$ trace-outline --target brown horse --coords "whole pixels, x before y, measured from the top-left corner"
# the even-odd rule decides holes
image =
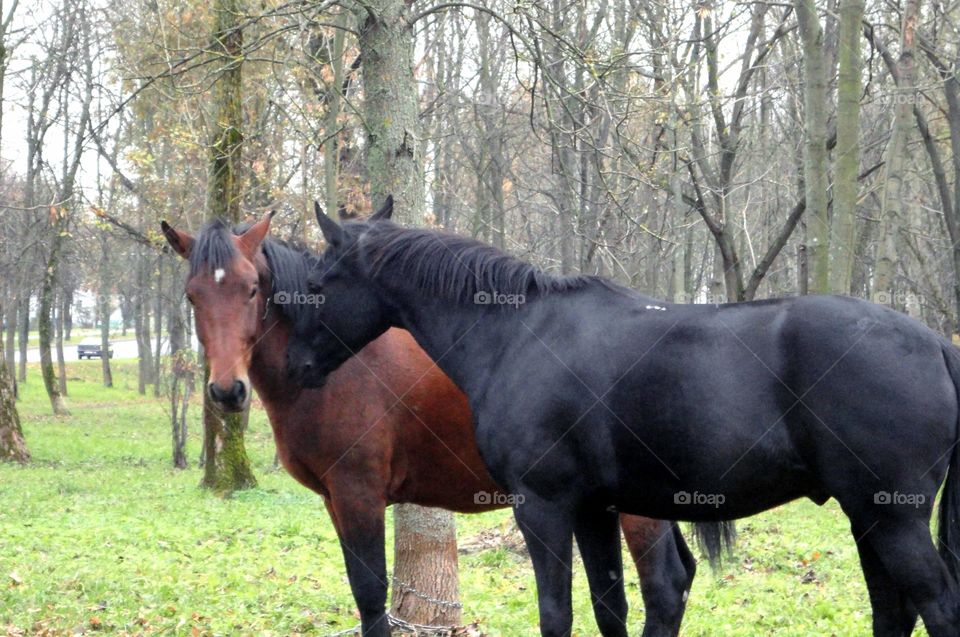
[[[207,392],[226,411],[239,411],[249,404],[252,384],[267,410],[282,464],[297,481],[322,496],[340,539],[351,589],[361,616],[363,636],[389,635],[385,609],[387,587],[384,536],[385,508],[392,503],[412,503],[468,513],[500,508],[505,500],[487,472],[475,445],[472,418],[465,397],[425,354],[406,331],[390,330],[329,375],[322,388],[300,388],[288,378],[285,355],[293,313],[310,310],[311,298],[304,294],[310,256],[268,237],[269,216],[244,231],[233,231],[223,223],[213,221],[196,238],[162,223],[163,232],[173,249],[191,262],[185,291],[194,308],[198,339],[203,343],[211,374]],[[620,522],[639,575],[646,612],[644,636],[677,635],[696,564],[675,523],[623,515]]]

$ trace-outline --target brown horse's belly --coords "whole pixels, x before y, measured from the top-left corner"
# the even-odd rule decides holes
[[[363,352],[375,354],[380,365],[376,368],[378,376],[388,369],[383,361],[389,361],[390,378],[386,381],[394,393],[402,398],[403,405],[392,412],[391,428],[394,434],[393,444],[391,485],[388,498],[392,502],[406,502],[464,512],[478,512],[508,506],[508,502],[487,471],[476,445],[472,414],[466,397],[423,351],[408,332],[392,328]]]

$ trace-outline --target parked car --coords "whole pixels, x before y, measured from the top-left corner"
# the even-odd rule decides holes
[[[85,358],[89,359],[102,358],[101,338],[87,338],[77,345],[78,359],[82,360]],[[108,357],[112,359],[113,357],[113,350],[108,348]]]

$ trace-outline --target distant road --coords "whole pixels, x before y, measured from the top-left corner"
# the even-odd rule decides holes
[[[111,347],[114,354],[113,359],[133,359],[137,358],[138,352],[136,341],[132,339],[116,340],[111,342]],[[78,360],[76,343],[64,344],[64,357],[67,362]],[[27,361],[32,363],[40,361],[40,349],[36,347],[27,350]],[[164,354],[168,353],[168,342],[165,337],[163,340],[163,350]],[[155,342],[152,338],[150,343],[155,344]],[[16,359],[19,360],[19,353],[17,353]]]

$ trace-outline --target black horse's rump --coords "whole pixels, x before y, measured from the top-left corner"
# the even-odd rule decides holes
[[[948,341],[908,317],[870,303],[842,297],[808,297],[742,304],[678,305],[654,300],[595,277],[554,278],[476,241],[426,230],[406,230],[382,220],[339,226],[320,214],[318,219],[330,245],[308,283],[334,301],[321,307],[311,323],[298,323],[295,350],[311,352],[319,366],[335,340],[343,351],[355,351],[391,326],[405,327],[470,399],[481,455],[497,482],[524,499],[514,510],[533,559],[541,605],[541,630],[545,636],[569,632],[569,559],[572,538],[576,536],[593,591],[598,624],[603,635],[623,635],[625,609],[610,510],[668,519],[716,521],[751,515],[797,498],[836,499],[850,519],[871,597],[876,635],[909,635],[919,613],[933,637],[960,636],[960,595],[956,578],[960,541],[960,455],[957,451],[960,378],[956,352]],[[937,491],[948,474],[940,504],[942,557],[931,540],[928,525]],[[524,301],[505,308],[473,295],[484,291],[525,295]]]

